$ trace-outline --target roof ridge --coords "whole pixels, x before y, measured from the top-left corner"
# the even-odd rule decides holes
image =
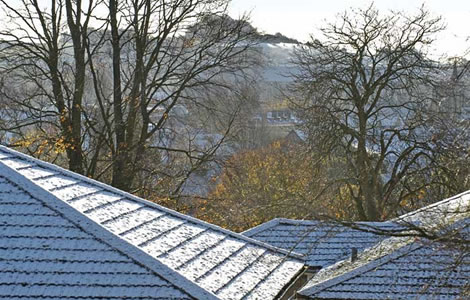
[[[279,224],[280,224],[280,222],[281,218],[275,218],[271,220],[264,223],[262,223],[254,227],[249,229],[242,232],[240,233],[245,236],[250,237],[256,234],[266,230]]]
[[[53,164],[45,162],[22,153],[2,145],[0,145],[0,150],[20,157],[21,158],[34,163],[40,166],[51,169],[58,172],[63,175],[72,177],[83,182],[96,186],[108,191],[122,195],[130,199],[160,210],[171,215],[187,220],[196,224],[200,224],[210,228],[216,231],[224,233],[232,237],[238,238],[245,241],[294,258],[304,261],[304,257],[297,253],[276,247],[260,241],[251,238],[242,234],[234,232],[196,218],[178,212],[152,202],[141,198],[98,181],[65,169]],[[4,159],[11,158],[9,157]]]
[[[120,236],[112,233],[94,221],[65,202],[59,199],[48,191],[42,188],[13,169],[9,167],[0,161],[0,173],[4,174],[7,178],[30,194],[36,199],[43,203],[49,208],[61,214],[66,219],[84,231],[134,261],[156,274],[176,287],[189,295],[198,299],[219,299],[216,295],[204,289],[175,270],[172,269],[144,251],[122,239]]]
[[[250,237],[254,235],[264,231],[281,224],[298,225],[316,226],[317,225],[326,225],[324,224],[331,225],[340,226],[346,228],[352,228],[339,221],[309,220],[301,220],[285,218],[276,218],[261,224],[242,232],[243,235]],[[368,226],[379,226],[383,224],[385,225],[392,221],[360,221],[351,223],[358,224]]]
[[[324,221],[316,220],[307,220],[303,219],[301,220],[295,219],[281,218],[280,220],[280,224],[300,225],[316,225],[320,224],[325,223]]]
[[[401,246],[397,249],[392,250],[392,252],[386,254],[376,259],[371,260],[351,270],[347,270],[343,273],[339,275],[335,275],[311,286],[300,290],[298,294],[305,295],[312,295],[317,293],[323,290],[333,286],[341,283],[347,280],[357,276],[363,273],[371,270],[409,253],[418,249],[422,247],[422,246],[413,241],[410,242],[411,238],[405,238],[409,240],[407,243]],[[366,250],[362,252],[362,255],[366,255],[370,251],[375,248],[380,246],[383,242],[390,241],[387,239]],[[322,272],[326,272],[330,269],[334,268],[338,263],[344,262],[347,260],[342,260],[331,266],[327,268],[322,270]]]
[[[406,221],[406,218],[408,218],[431,209],[458,199],[462,198],[463,196],[470,195],[470,190],[466,191],[448,198],[434,203],[418,209],[407,213],[390,220],[390,222],[393,222]]]

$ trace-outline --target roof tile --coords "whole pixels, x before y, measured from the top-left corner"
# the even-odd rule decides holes
[[[100,225],[119,240],[128,243],[129,247],[135,247],[153,259],[153,262],[145,258],[148,263],[167,266],[178,270],[175,276],[167,269],[166,274],[171,278],[180,276],[192,284],[190,290],[194,290],[195,286],[214,294],[221,299],[240,299],[254,293],[267,296],[263,299],[269,299],[271,295],[280,293],[286,284],[302,270],[304,264],[299,256],[263,243],[170,210],[90,179],[49,164],[36,160],[4,147],[0,147],[0,162],[4,163],[30,179],[34,183],[56,199],[61,200],[79,213]],[[244,257],[249,260],[245,263],[241,263],[243,249],[258,249],[264,254],[251,265],[251,257]],[[278,277],[286,280],[267,280],[276,269],[283,270]],[[216,286],[207,278],[219,273],[219,280]],[[26,213],[39,217],[41,212],[30,208]],[[69,241],[58,234],[52,238],[61,243]],[[41,222],[54,212],[42,211]],[[53,237],[45,236],[46,240]],[[25,209],[30,205],[23,205]],[[12,213],[18,210],[11,209]],[[84,241],[89,241],[85,236]]]

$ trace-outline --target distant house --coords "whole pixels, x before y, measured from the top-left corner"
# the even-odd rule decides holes
[[[299,280],[303,279],[304,263],[300,256],[165,208],[85,177],[35,159],[4,147],[0,147],[0,297],[9,299],[32,298],[63,299],[155,299],[263,299],[286,298],[293,292],[291,285],[300,286]]]
[[[307,139],[307,135],[302,131],[297,129],[292,129],[287,135],[284,139],[291,143],[300,143],[298,144],[306,143]]]

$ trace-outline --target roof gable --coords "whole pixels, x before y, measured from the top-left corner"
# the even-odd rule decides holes
[[[303,263],[299,256],[188,216],[176,212],[95,181],[60,168],[37,160],[4,147],[0,147],[0,161],[12,168],[52,195],[56,197],[130,244],[137,247],[157,261],[176,271],[190,281],[223,299],[236,299],[256,297],[273,298],[303,269]]]

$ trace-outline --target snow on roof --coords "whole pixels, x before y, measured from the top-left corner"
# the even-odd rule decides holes
[[[292,130],[294,131],[301,140],[305,142],[306,140],[307,142],[307,133],[304,132],[304,131],[297,129]]]
[[[355,248],[360,251],[374,245],[386,236],[374,234],[378,229],[386,230],[391,228],[393,224],[377,222],[361,222],[362,225],[368,225],[375,229],[370,232],[359,230],[331,222],[299,220],[281,219],[274,219],[242,233],[252,238],[259,240],[277,247],[293,251],[305,255],[306,259],[306,264],[312,267],[325,267],[345,258],[351,255],[351,249]]]
[[[470,258],[467,252],[464,256],[458,250],[446,247],[446,245],[435,242],[416,240],[409,238],[391,238],[364,253],[362,257],[355,263],[342,262],[319,272],[298,294],[316,299],[396,299],[398,294],[402,299],[460,299],[468,288],[468,279],[470,275]],[[348,272],[337,272],[347,268]]]
[[[30,157],[0,145],[0,161],[28,179],[52,197],[60,199],[65,203],[118,237],[153,258],[153,261],[175,271],[187,280],[196,284],[221,299],[261,298],[270,300],[283,291],[284,287],[303,270],[303,262],[300,256],[232,232],[171,210],[85,177]]]
[[[398,293],[404,299],[416,298],[423,299],[433,298],[440,299],[460,299],[463,293],[468,293],[470,288],[468,281],[470,274],[470,258],[462,246],[412,237],[393,237],[386,239],[361,253],[356,261],[352,262],[345,260],[319,271],[298,294],[316,299],[385,299],[396,298]],[[426,221],[430,216],[424,212],[449,211],[448,208],[458,208],[469,207],[470,201],[470,191],[442,201],[401,217],[398,221],[405,219],[415,221],[423,217]],[[447,229],[458,230],[466,241],[470,235],[470,217],[468,210],[458,216],[454,214],[453,218],[435,218],[435,223],[425,222],[421,224],[443,230],[443,224],[441,220],[447,221]]]
[[[17,299],[45,299],[115,299],[162,299],[166,298],[191,299],[198,298],[217,299],[216,297],[136,248],[121,240],[114,237],[102,227],[95,224],[60,200],[42,190],[14,171],[0,163],[0,298]]]
[[[421,226],[434,227],[438,227],[449,223],[455,221],[455,219],[460,219],[464,216],[470,214],[470,190],[427,206],[403,215],[391,221],[397,223],[406,223],[404,224],[415,223],[423,225]]]

